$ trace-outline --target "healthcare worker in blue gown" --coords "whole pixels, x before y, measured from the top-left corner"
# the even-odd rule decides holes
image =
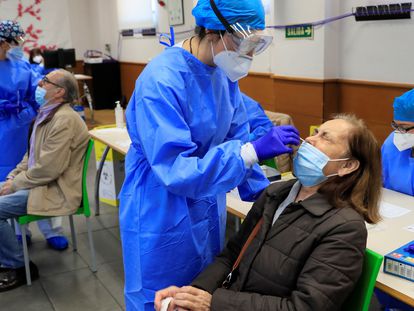
[[[412,196],[414,195],[414,90],[411,90],[396,98],[393,104],[393,120],[391,125],[394,130],[386,139],[382,147],[383,187]],[[377,289],[376,292],[379,302],[388,309],[390,308],[394,309],[414,311],[414,308],[407,305]]]
[[[394,114],[392,124],[394,130],[385,141],[382,148],[383,182],[385,188],[404,193],[410,195],[414,195],[414,107],[414,90],[410,90],[394,100],[393,109]]]
[[[9,172],[21,161],[28,147],[28,136],[30,124],[36,115],[38,106],[35,100],[35,90],[39,81],[41,76],[32,70],[28,61],[24,59],[24,55],[21,46],[23,42],[24,32],[17,22],[8,20],[0,21],[0,137],[0,181],[4,181]],[[63,235],[63,229],[59,226],[52,226],[51,220],[38,221],[39,227],[46,239],[48,244],[54,249],[61,250],[68,247],[68,241]]]
[[[0,22],[0,130],[0,180],[3,181],[7,175],[22,159],[27,149],[28,143],[28,134],[29,126],[37,113],[37,105],[35,101],[34,94],[40,76],[32,71],[29,63],[23,59],[23,51],[19,45],[23,40],[24,33],[20,26],[17,22],[7,20]]]
[[[263,136],[270,131],[273,126],[273,124],[269,118],[268,118],[260,104],[256,101],[250,97],[243,93],[241,93],[242,97],[242,101],[245,107],[248,118],[249,128],[249,141],[253,141]]]
[[[120,196],[120,221],[125,277],[125,300],[127,310],[152,310],[155,291],[173,284],[186,285],[203,270],[223,248],[226,220],[225,193],[238,186],[241,197],[245,200],[254,200],[268,184],[256,162],[292,151],[287,145],[299,143],[298,131],[292,126],[273,127],[268,133],[258,140],[248,143],[249,135],[248,117],[242,99],[237,80],[247,75],[253,56],[267,48],[273,38],[258,31],[264,28],[264,11],[261,0],[216,0],[212,3],[208,0],[199,0],[193,11],[197,26],[196,35],[172,47],[168,48],[148,64],[137,80],[134,91],[126,111],[127,127],[132,143],[125,160],[126,177]]]

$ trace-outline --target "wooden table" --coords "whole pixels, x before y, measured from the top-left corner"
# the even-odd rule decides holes
[[[404,208],[409,209],[409,213],[403,216],[395,218],[384,218],[378,225],[367,225],[368,233],[367,248],[368,248],[384,256],[399,247],[414,240],[414,232],[403,229],[410,225],[414,225],[414,197],[410,196],[386,189],[383,189],[382,201]],[[414,307],[414,282],[409,281],[383,272],[383,265],[378,275],[376,283],[376,287],[403,302]],[[245,218],[253,203],[248,202],[244,202],[231,194],[227,194],[227,210],[238,217]]]
[[[414,225],[414,197],[386,189],[383,189],[382,201],[411,210],[406,215],[394,218],[384,218],[382,222],[374,226],[368,226],[368,236],[367,247],[372,250],[382,255],[385,255],[398,248],[414,240],[414,232],[409,231],[405,228],[410,225]],[[380,272],[377,278],[376,287],[405,303],[414,307],[414,282],[409,281],[383,272],[382,266]]]

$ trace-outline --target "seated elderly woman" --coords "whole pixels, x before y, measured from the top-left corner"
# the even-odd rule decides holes
[[[188,286],[179,288],[174,286],[158,291],[155,298],[155,306],[158,311],[165,302],[170,302],[167,310],[339,310],[358,280],[361,273],[366,245],[367,233],[365,222],[374,223],[380,220],[378,205],[381,189],[381,158],[380,149],[374,137],[361,120],[349,115],[338,115],[332,120],[323,123],[317,131],[302,143],[294,159],[294,170],[297,180],[275,183],[269,186],[255,203],[237,234],[230,241],[222,253]],[[242,247],[248,245],[243,255]],[[259,230],[255,236],[254,229]],[[250,244],[248,237],[253,239]]]

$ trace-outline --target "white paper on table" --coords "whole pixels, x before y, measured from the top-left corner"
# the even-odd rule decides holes
[[[228,194],[237,199],[241,200],[238,190],[237,186],[236,188],[232,189],[229,193],[228,191]]]
[[[124,140],[118,140],[120,141],[116,141],[116,145],[120,146],[121,147],[129,147],[131,144],[131,140],[126,141]]]
[[[381,202],[380,207],[380,213],[382,217],[389,218],[395,218],[400,217],[410,212],[410,210],[409,209],[386,202]]]
[[[126,128],[122,128],[112,127],[113,128],[108,128],[98,129],[97,131],[105,133],[116,133],[125,132],[126,130]]]
[[[366,222],[366,226],[367,230],[372,231],[383,231],[387,229],[388,227],[387,225],[382,222],[380,222],[376,224],[370,224]]]
[[[404,229],[410,231],[410,232],[414,232],[414,224],[404,227]]]

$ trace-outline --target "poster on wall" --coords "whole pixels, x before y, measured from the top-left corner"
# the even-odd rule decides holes
[[[47,49],[66,48],[71,48],[72,46],[70,29],[69,24],[67,0],[0,0],[0,20],[10,19],[19,22],[26,34],[23,47],[26,53],[35,48]]]

